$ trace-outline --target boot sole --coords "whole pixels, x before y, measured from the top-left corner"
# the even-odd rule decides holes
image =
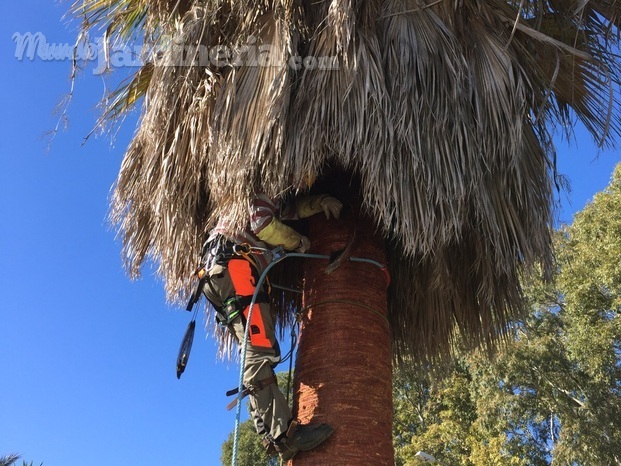
[[[307,451],[311,450],[315,448],[321,444],[331,436],[334,431],[335,430],[331,427],[330,426],[330,431],[325,434],[321,439],[318,439],[318,441],[303,449],[301,447],[300,451]]]
[[[303,449],[298,449],[294,454],[291,450],[287,453],[291,454],[281,454],[281,459],[286,462],[292,459],[301,451],[309,451],[315,448],[320,445],[331,436],[334,431],[333,427],[327,426],[330,427],[330,431],[326,433],[323,437],[309,446]]]

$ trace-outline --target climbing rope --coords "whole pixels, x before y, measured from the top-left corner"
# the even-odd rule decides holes
[[[246,358],[249,330],[255,303],[260,290],[269,270],[278,263],[287,257],[282,248],[278,248],[272,252],[272,260],[264,270],[255,286],[248,313],[245,326],[242,347],[238,385],[236,413],[232,459],[232,466],[237,466],[237,458],[239,443],[239,433],[242,401],[244,389],[243,388],[243,377]]]
[[[272,267],[286,258],[293,257],[319,259],[325,259],[330,260],[331,256],[327,255],[306,253],[286,253],[281,246],[271,251],[261,248],[250,247],[250,251],[263,254],[270,251],[273,258],[263,271],[257,283],[251,300],[245,327],[242,346],[238,387],[236,412],[232,458],[231,466],[237,466],[237,460],[239,445],[240,424],[242,400],[244,391],[243,382],[244,369],[245,365],[250,324],[255,303],[263,283]],[[349,257],[348,260],[352,262],[359,262],[368,263],[374,265],[383,271],[388,285],[390,278],[386,265],[374,260],[365,258]],[[376,311],[368,308],[375,313],[380,314]],[[360,303],[354,303],[360,306]]]

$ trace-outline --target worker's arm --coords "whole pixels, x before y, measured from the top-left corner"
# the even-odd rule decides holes
[[[255,199],[250,207],[251,230],[260,240],[273,246],[282,246],[284,249],[305,252],[311,244],[308,239],[280,221],[277,216],[279,212],[278,206],[265,195],[259,195]]]
[[[296,199],[294,208],[290,205],[283,206],[282,212],[276,203],[264,195],[258,195],[250,207],[251,229],[259,239],[273,246],[281,246],[286,249],[304,252],[311,246],[308,238],[281,222],[280,218],[287,220],[292,220],[309,217],[318,213],[324,212],[328,220],[331,216],[338,220],[342,207],[342,203],[330,195],[319,195],[307,196]]]

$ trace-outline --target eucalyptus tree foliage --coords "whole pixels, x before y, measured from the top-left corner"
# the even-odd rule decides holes
[[[76,0],[72,12],[83,21],[83,36],[103,29],[113,58],[114,47],[136,40],[145,52],[143,65],[127,83],[109,96],[102,120],[119,118],[139,101],[142,113],[138,129],[126,152],[112,198],[112,220],[121,233],[128,270],[135,276],[149,257],[157,263],[171,301],[185,297],[205,233],[225,213],[242,229],[249,200],[258,190],[275,197],[294,192],[300,181],[338,166],[360,179],[363,204],[386,241],[390,263],[389,315],[395,355],[428,356],[447,349],[457,329],[474,342],[496,340],[509,319],[522,310],[522,270],[551,267],[552,247],[549,232],[555,169],[552,135],[557,130],[570,132],[579,120],[601,145],[611,144],[620,133],[618,35],[621,7],[617,1],[497,0],[312,0],[217,0]],[[283,294],[280,309],[287,311],[298,298]],[[329,57],[336,66],[309,66]],[[300,280],[299,273],[285,275],[292,284]]]
[[[572,225],[563,231],[559,250],[560,272],[558,282],[559,289],[562,293],[562,309],[560,313],[566,326],[566,334],[563,341],[569,361],[581,372],[573,380],[570,399],[574,398],[573,415],[566,418],[565,426],[572,424],[567,436],[561,431],[558,456],[561,461],[570,461],[577,458],[587,463],[605,460],[602,464],[621,464],[621,164],[614,171],[610,185],[602,192],[598,193],[590,204],[576,216]],[[580,432],[582,448],[577,448],[571,435]]]
[[[417,464],[413,454],[420,450],[426,451],[449,465],[613,465],[621,463],[621,165],[616,169],[609,187],[594,197],[593,202],[576,216],[572,225],[563,228],[557,233],[558,271],[554,285],[531,281],[527,291],[531,312],[530,316],[513,324],[510,340],[491,363],[483,351],[458,350],[456,360],[430,370],[425,367],[396,375],[394,390],[396,417],[394,440],[399,464]]]
[[[606,465],[620,464],[621,403],[618,380],[596,381],[589,376],[591,369],[572,358],[567,343],[568,325],[558,313],[547,310],[524,321],[518,337],[499,353],[492,365],[484,352],[468,352],[461,354],[445,376],[425,376],[423,380],[411,381],[394,387],[396,419],[394,438],[397,465],[417,464],[414,455],[419,450],[427,451],[446,464],[467,466],[498,465],[542,466],[551,464]],[[621,360],[617,355],[617,372]]]

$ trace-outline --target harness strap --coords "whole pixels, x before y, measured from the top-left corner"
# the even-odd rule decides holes
[[[252,296],[236,296],[237,301],[242,308],[245,308],[251,304],[252,300]],[[266,292],[259,292],[254,304],[265,303],[270,301],[269,294]]]
[[[238,400],[242,399],[248,395],[252,395],[266,387],[271,384],[277,384],[276,376],[272,375],[264,379],[258,381],[248,386],[244,385],[242,390],[241,397],[236,397],[232,402],[227,405],[226,409],[230,410],[237,405]],[[239,388],[237,387],[226,392],[226,395],[229,396],[235,395],[239,393]]]
[[[202,265],[197,268],[193,275],[199,278],[199,282],[186,307],[186,311],[191,311],[193,307],[199,300],[204,286],[209,283],[208,278],[208,272],[209,262],[206,257],[210,255],[214,258],[212,264],[218,264],[226,266],[231,259],[236,256],[243,257],[256,268],[258,267],[255,259],[251,256],[252,248],[248,243],[237,244],[219,234],[215,239],[207,242],[203,245],[202,254]],[[247,304],[243,305],[244,309],[251,301],[252,296],[250,296]],[[258,302],[269,302],[269,296],[268,298]],[[268,293],[269,291],[269,283],[268,285]],[[217,310],[218,308],[214,305]]]
[[[298,426],[299,422],[293,419],[289,421],[289,425],[287,431],[279,436],[278,440],[274,439],[271,435],[267,434],[262,440],[262,445],[265,449],[265,453],[269,456],[271,456],[283,451],[285,445],[283,445],[285,441],[292,439]]]
[[[236,317],[240,315],[252,302],[252,296],[244,296],[236,295],[227,300],[222,307],[216,307],[218,324],[219,323],[224,326],[230,325]],[[270,301],[269,295],[265,291],[257,294],[257,298],[254,304],[267,303]]]
[[[189,301],[186,307],[186,311],[192,311],[194,305],[197,303],[201,296],[202,292],[204,286],[207,281],[208,276],[204,268],[199,268],[194,274],[199,277],[199,281],[196,288]]]

